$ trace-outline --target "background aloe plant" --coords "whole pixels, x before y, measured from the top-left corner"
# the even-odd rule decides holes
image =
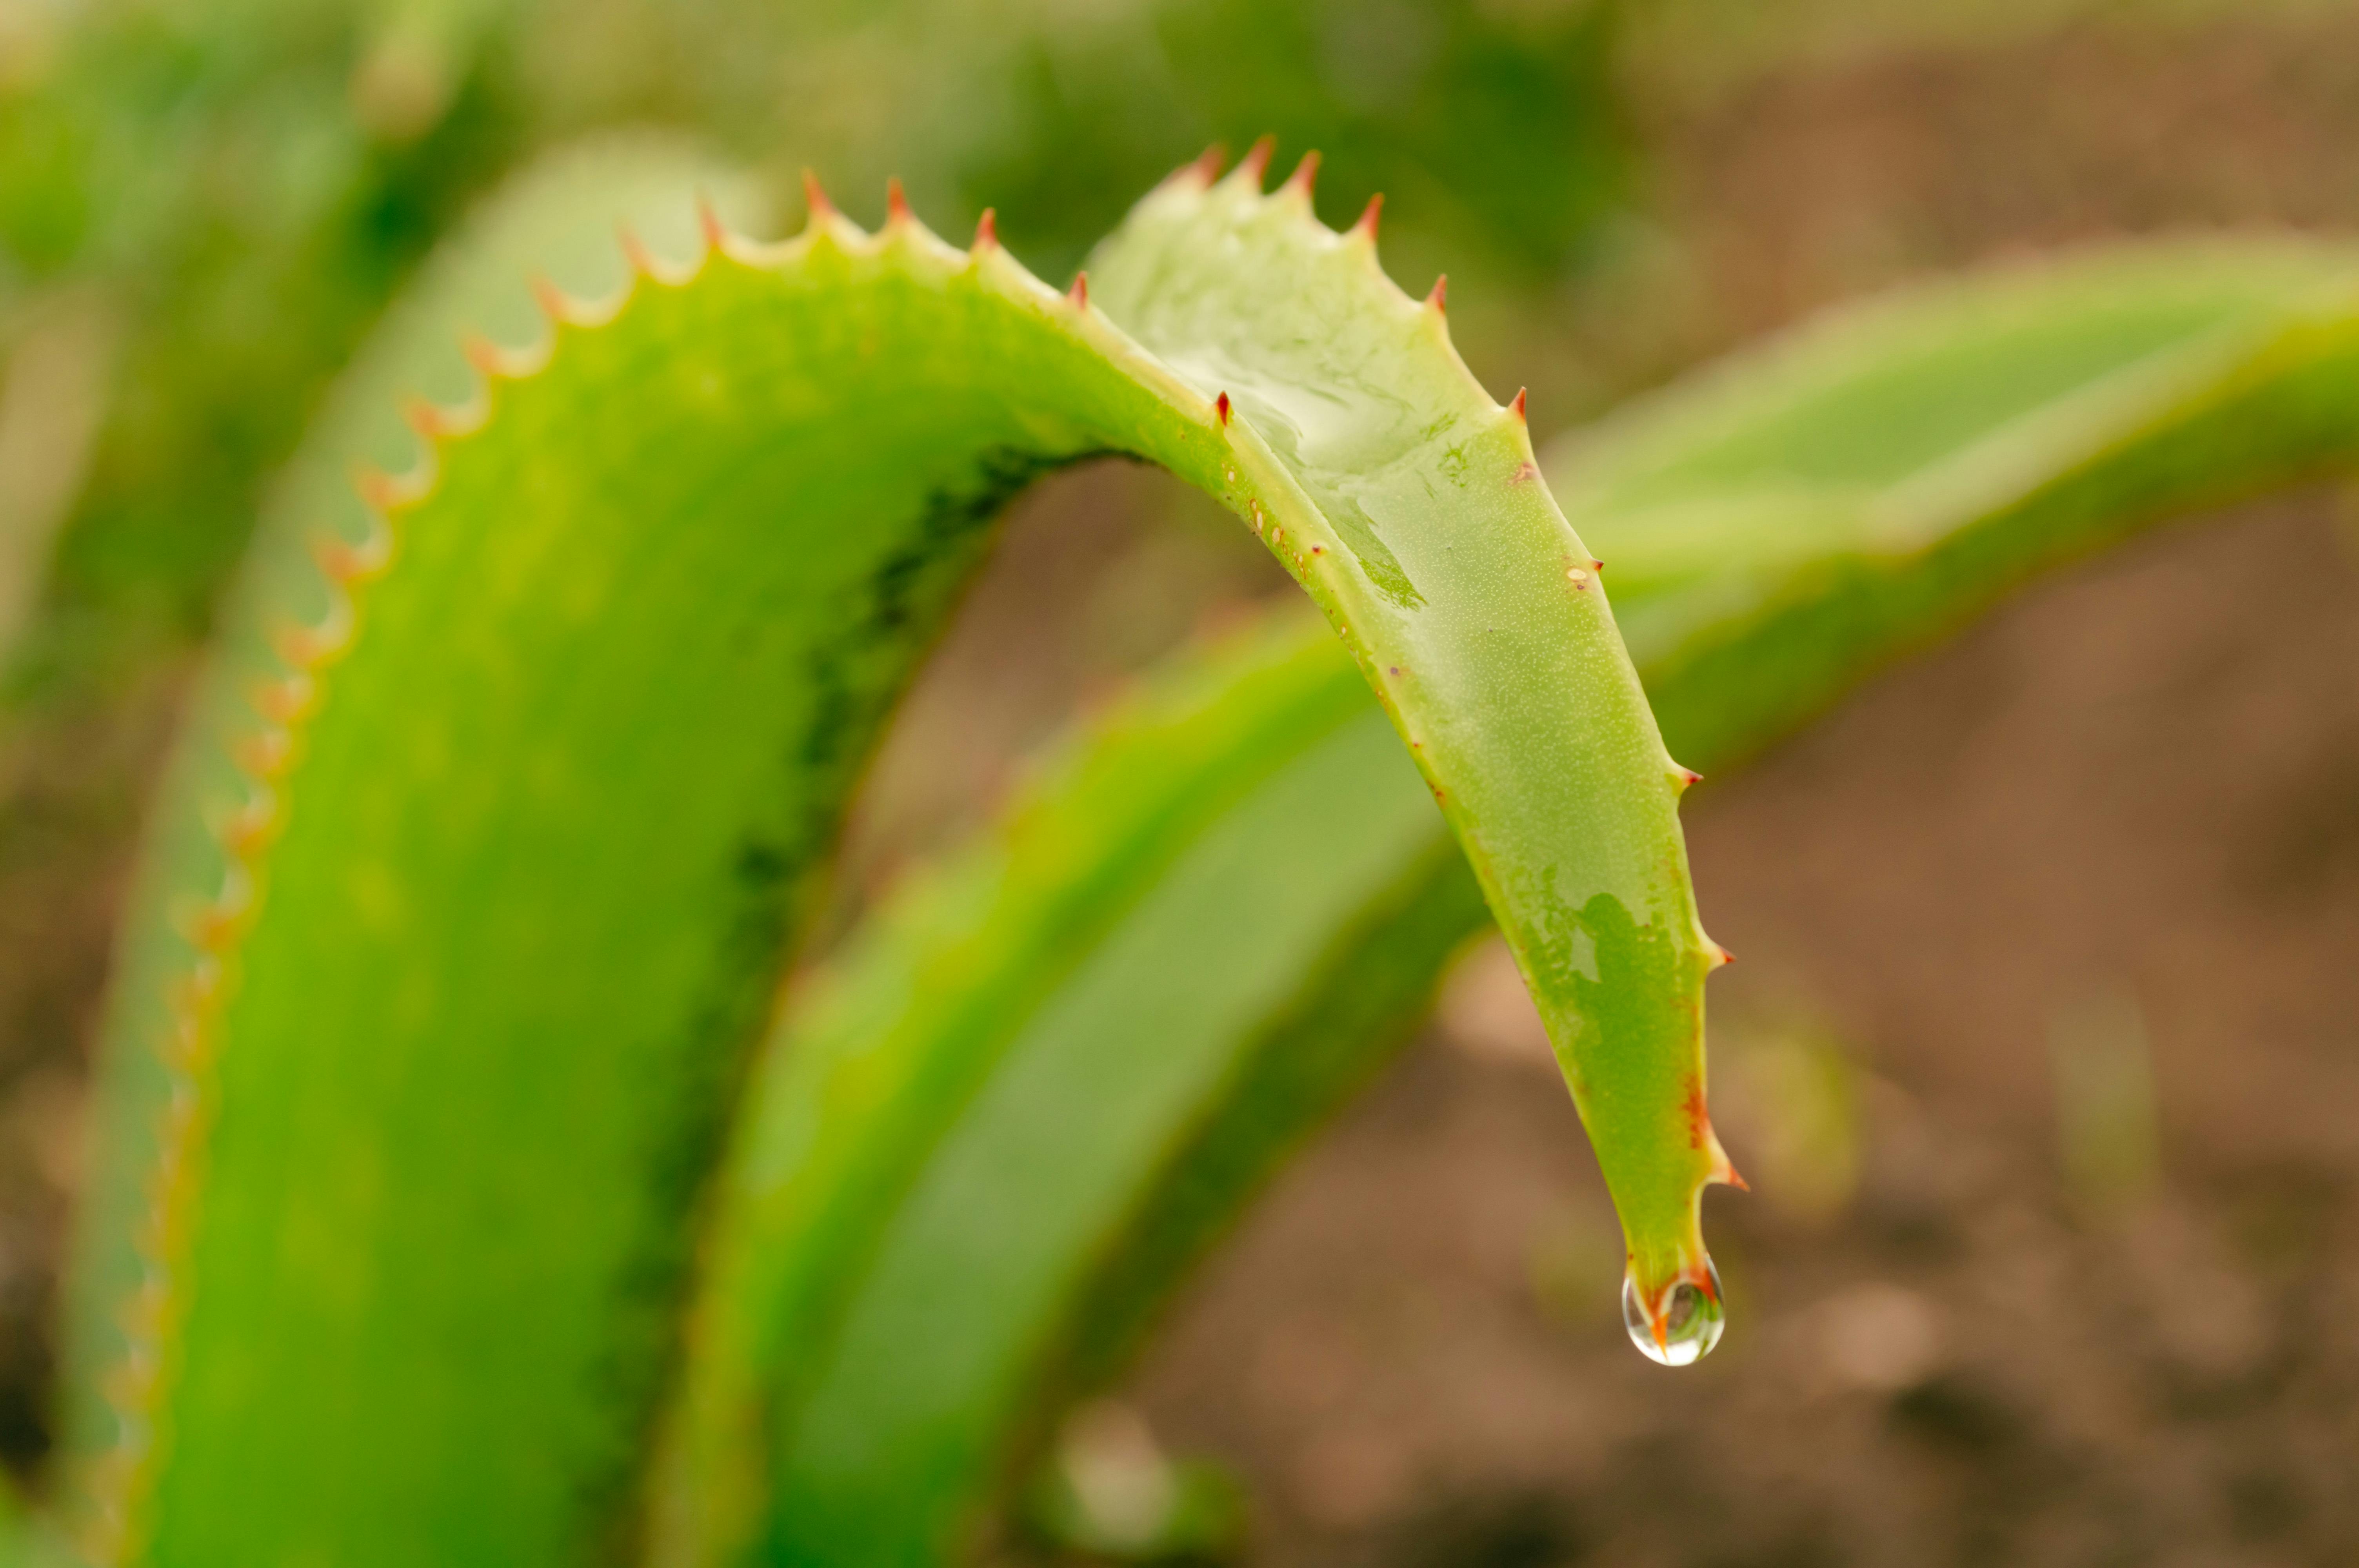
[[[1358,673],[1324,633],[1275,626],[1164,678],[1077,753],[1005,831],[894,901],[804,985],[761,1068],[714,1220],[685,1357],[652,1468],[640,1457],[662,1356],[625,1351],[643,1370],[598,1388],[592,1419],[527,1397],[503,1402],[501,1419],[545,1420],[577,1454],[571,1484],[471,1466],[449,1519],[573,1541],[642,1540],[673,1560],[927,1558],[990,1526],[1059,1408],[1115,1370],[1156,1303],[1279,1153],[1397,1043],[1446,957],[1484,921],[1476,887],[1362,696]],[[2160,516],[2336,470],[2347,456],[2347,263],[2332,251],[2251,244],[2170,249],[2027,271],[1878,309],[1598,429],[1547,460],[1582,542],[1610,560],[1616,603],[1676,755],[1716,769],[1800,719],[1890,652],[1930,638],[2029,573]],[[460,395],[471,378],[415,357],[505,283],[516,306],[522,254],[561,255],[628,206],[671,255],[698,251],[680,188],[701,182],[758,230],[760,200],[677,148],[590,156],[590,200],[556,174],[510,203],[428,282],[315,446],[246,593],[249,608],[303,589],[310,568],[283,542],[319,519],[365,543],[372,524],[342,492],[341,454],[368,445],[397,466],[407,438],[383,444],[388,383]],[[1218,394],[1257,374],[1232,344],[1190,379],[1203,323],[1147,328],[1172,279],[1127,287],[1121,245],[1093,268],[1096,309],[1162,353],[1225,430]],[[148,939],[152,963],[242,938],[235,877],[213,907],[151,905],[180,928]],[[288,1389],[292,1403],[234,1410],[256,1442],[297,1451],[320,1389]],[[1316,428],[1281,379],[1231,400],[1241,430]],[[198,1487],[193,1541],[253,1541],[232,1487]],[[366,1512],[350,1495],[288,1509],[270,1528],[325,1541]],[[369,1404],[373,1426],[407,1399],[432,1403],[431,1379],[407,1378]],[[679,287],[685,261],[643,265],[642,299]],[[1692,1214],[1690,1168],[1641,1212]],[[822,217],[815,247],[863,254],[872,243]],[[646,1346],[667,1336],[627,1302],[614,1331]],[[245,775],[287,764],[266,729],[264,749],[232,760]],[[372,568],[366,545],[324,556],[331,574]],[[452,1287],[430,1262],[406,1284],[426,1301]],[[608,1169],[617,1213],[651,1188]],[[263,1313],[228,1316],[227,1343],[265,1332]],[[1649,1143],[1606,1132],[1608,1171]],[[675,1256],[692,1231],[660,1220],[646,1228]],[[896,211],[876,254],[915,243]],[[629,166],[645,201],[599,185]],[[212,711],[250,727],[229,683]],[[267,830],[231,811],[200,831]],[[443,1457],[420,1447],[408,1475],[431,1478]],[[317,655],[299,634],[259,656]],[[286,1288],[253,1271],[257,1303]],[[1577,561],[1562,581],[1603,592]]]

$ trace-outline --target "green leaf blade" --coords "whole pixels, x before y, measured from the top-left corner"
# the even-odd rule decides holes
[[[719,241],[694,270],[653,269],[603,307],[553,300],[551,340],[530,356],[492,356],[480,406],[430,416],[421,468],[374,485],[366,535],[318,542],[296,515],[263,548],[171,795],[111,1025],[114,1191],[132,1197],[93,1222],[83,1313],[87,1538],[92,1557],[531,1564],[613,1550],[672,1351],[695,1204],[734,1085],[856,771],[1010,492],[1041,469],[1103,451],[1155,460],[1257,521],[1371,672],[1417,671],[1389,702],[1452,817],[1470,832],[1512,929],[1541,929],[1571,894],[1636,911],[1675,943],[1692,933],[1692,904],[1660,745],[1602,598],[1562,574],[1578,544],[1530,475],[1526,437],[1364,259],[1355,272],[1299,201],[1227,185],[1214,219],[1246,252],[1183,254],[1245,318],[1217,346],[1249,351],[1272,286],[1365,319],[1344,341],[1353,381],[1383,374],[1464,432],[1379,476],[1415,504],[1377,519],[1428,600],[1407,616],[1320,508],[1337,474],[1280,460],[1251,424],[1074,296],[1049,291],[991,243],[955,252],[901,215],[871,237],[828,212],[783,246]],[[1620,995],[1586,1001],[1637,1029],[1634,1102],[1701,1082],[1700,1015],[1690,1000]],[[1682,1192],[1639,1190],[1632,1213],[1692,1255],[1694,1175]],[[1581,1022],[1578,955],[1536,969],[1566,1029]],[[1293,340],[1274,340],[1271,375],[1321,373]],[[1538,619],[1487,643],[1487,615]]]

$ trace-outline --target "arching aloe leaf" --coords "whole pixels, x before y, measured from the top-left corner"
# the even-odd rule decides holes
[[[2359,422],[2354,364],[2359,354],[2359,250],[2289,240],[2166,243],[2124,247],[1930,287],[1829,318],[1685,386],[1647,400],[1554,448],[1548,464],[1577,524],[1610,561],[1626,631],[1673,744],[1702,752],[1748,749],[1769,711],[1777,731],[1801,720],[1894,651],[1932,640],[2027,576],[2113,543],[2153,521],[2348,468]]]
[[[1103,451],[1158,460],[1254,524],[1347,641],[1460,833],[1552,1020],[1656,1296],[1704,1271],[1694,1201],[1716,1152],[1700,1119],[1701,938],[1676,822],[1677,781],[1581,545],[1538,481],[1522,419],[1477,387],[1448,346],[1438,303],[1406,299],[1376,267],[1370,232],[1338,237],[1310,220],[1306,181],[1264,197],[1257,158],[1225,181],[1184,173],[1140,205],[1102,276],[1125,322],[1036,281],[984,233],[969,252],[943,246],[901,208],[871,237],[823,207],[795,242],[756,246],[712,228],[701,261],[677,271],[645,261],[625,296],[589,307],[551,293],[549,339],[527,352],[481,351],[484,384],[465,407],[420,411],[418,467],[370,483],[362,533],[292,519],[264,546],[165,807],[108,1028],[109,1159],[82,1261],[84,1546],[94,1561],[551,1563],[610,1549],[669,1354],[690,1215],[731,1090],[855,770],[1009,493],[1042,469]]]
[[[892,899],[799,995],[765,1055],[724,1194],[658,1502],[660,1562],[939,1560],[990,1523],[989,1502],[1068,1395],[1110,1377],[1168,1290],[1276,1160],[1389,1054],[1451,950],[1485,918],[1473,881],[1405,766],[1368,741],[1378,727],[1342,648],[1292,612],[1212,658],[1185,658],[1023,797],[1003,827]],[[2359,437],[2359,269],[2332,247],[2157,245],[1983,276],[1854,308],[1682,384],[1559,450],[1584,535],[1638,583],[1623,596],[1641,672],[1679,752],[1709,768],[1740,761],[1898,650],[1936,637],[2038,569],[2176,513],[2350,467]],[[1066,1113],[1084,1098],[1113,1125],[1077,1135]]]

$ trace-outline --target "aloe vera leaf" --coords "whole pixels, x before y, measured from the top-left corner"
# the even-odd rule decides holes
[[[969,1337],[1031,1318],[1071,1285],[1064,1269],[1124,1213],[1131,1192],[1160,1164],[1162,1116],[1170,1101],[1212,1094],[1232,1066],[1224,1053],[1204,1047],[1299,995],[1303,974],[1320,972],[1334,933],[1402,889],[1401,861],[1434,849],[1433,813],[1380,716],[1370,715],[1306,752],[1201,838],[1038,1013],[936,1150],[876,1249],[829,1366],[798,1410],[773,1510],[773,1562],[937,1562],[935,1521],[915,1505],[984,1456],[943,1446],[910,1412],[931,1412],[973,1366]],[[842,1484],[882,1473],[897,1484],[879,1491]],[[1190,939],[1189,963],[1171,961],[1180,939]]]
[[[1547,935],[1535,974],[1560,1024],[1608,1035],[1627,1055],[1612,1069],[1635,1101],[1697,1081],[1701,973],[1669,765],[1601,594],[1565,577],[1581,546],[1534,478],[1522,419],[1484,395],[1449,349],[1439,317],[1385,281],[1367,241],[1319,228],[1299,184],[1264,197],[1256,160],[1221,184],[1190,171],[1145,201],[1114,253],[1117,293],[1175,369],[1073,292],[1045,288],[984,234],[965,253],[940,244],[901,209],[872,237],[826,210],[782,246],[714,239],[692,274],[649,265],[624,297],[595,308],[552,297],[550,341],[527,353],[484,353],[486,384],[473,406],[419,417],[426,450],[408,477],[369,482],[370,533],[320,540],[291,521],[264,545],[164,810],[108,1027],[111,1174],[82,1260],[84,1357],[85,1542],[95,1560],[535,1563],[609,1548],[669,1353],[689,1215],[743,1057],[856,768],[1009,493],[1042,468],[1106,450],[1157,460],[1253,520],[1373,671],[1517,931]],[[1697,1154],[1634,1145],[1633,1222],[1691,1250]],[[1305,449],[1287,374],[1327,379],[1335,412]],[[1582,973],[1571,941],[1603,913],[1607,986]],[[1370,475],[1346,528],[1321,508],[1352,499],[1342,449]],[[1188,380],[1213,366],[1238,378],[1233,396]]]
[[[658,1560],[690,1561],[754,1529],[767,1488],[761,1431],[839,1315],[841,1290],[860,1277],[878,1239],[877,1217],[893,1211],[1016,1030],[1185,849],[1266,781],[1272,756],[1285,758],[1372,708],[1353,663],[1313,617],[1311,635],[1290,621],[1213,659],[1170,671],[1025,790],[1001,830],[972,853],[897,891],[853,953],[828,965],[821,983],[799,989],[792,1044],[767,1054],[737,1142],[723,1234],[752,1244],[722,1249],[709,1268],[708,1307],[693,1324],[685,1411],[676,1415],[657,1507]]]
[[[1353,341],[1346,324],[1364,311],[1394,308],[1397,332],[1440,343],[1444,328],[1441,287],[1408,316],[1386,303],[1402,297],[1375,264],[1373,214],[1347,236],[1264,267],[1252,293],[1234,302],[1180,265],[1201,249],[1234,254],[1308,217],[1310,164],[1274,198],[1251,201],[1235,176],[1211,189],[1201,211],[1190,186],[1174,184],[1144,202],[1096,257],[1106,308],[1201,391],[1220,386],[1329,525],[1326,540],[1265,534],[1281,562],[1315,576],[1321,551],[1354,561],[1346,603],[1321,599],[1440,800],[1532,993],[1621,1215],[1635,1286],[1658,1330],[1682,1286],[1716,1297],[1697,1218],[1700,1189],[1731,1173],[1704,1110],[1702,980],[1724,957],[1701,929],[1675,821],[1689,774],[1662,749],[1637,690],[1625,655],[1591,642],[1582,629],[1610,615],[1588,551],[1563,524],[1527,451],[1522,397],[1496,416],[1451,353],[1423,395],[1388,376],[1386,340]],[[1415,525],[1442,498],[1477,502],[1440,530]],[[1481,649],[1488,677],[1446,650]],[[1577,823],[1562,815],[1572,795],[1593,800]],[[1608,770],[1622,783],[1609,796],[1595,790]],[[1292,294],[1311,303],[1300,316],[1279,303]]]
[[[1423,788],[1332,641],[1288,617],[1252,653],[1183,672],[1176,697],[1201,728],[1241,697],[1258,704],[1282,668],[1300,721],[1257,733],[1203,793],[1232,796],[1183,842],[1161,835],[1115,920],[1027,957],[1049,989],[1031,1008],[979,1015],[953,1045],[939,1032],[920,1037],[927,1054],[953,1057],[963,1083],[938,1070],[935,1097],[892,1106],[897,1131],[921,1115],[934,1132],[921,1157],[861,1193],[803,1180],[809,1162],[773,1167],[750,1226],[734,1183],[720,1233],[788,1244],[723,1249],[693,1327],[689,1392],[717,1400],[685,1422],[710,1440],[700,1453],[677,1443],[663,1474],[672,1514],[656,1562],[731,1561],[761,1524],[761,1561],[914,1563],[951,1558],[976,1487],[999,1471],[1018,1379],[1035,1365],[1045,1324],[1108,1326],[1120,1314],[1073,1309],[1114,1237],[1179,1256],[1179,1237],[1225,1218],[1234,1186],[1356,1082],[1419,1016],[1433,959],[1483,923],[1483,899]],[[869,1033],[842,993],[886,1000],[897,942],[864,941],[862,957],[809,1001],[812,1022],[770,1061],[802,1085],[889,1068],[911,1043]],[[939,903],[931,892],[912,897],[971,950],[996,954],[1009,901]],[[958,886],[994,879],[1030,848],[1019,839],[945,873]],[[1084,773],[1044,792],[1038,808],[1053,822],[1067,801],[1103,800]],[[862,1242],[855,1255],[808,1256],[814,1221]],[[766,1114],[810,1100],[771,1081],[757,1095]],[[1186,784],[1209,773],[1174,750],[1165,771]],[[836,1138],[869,1142],[856,1112],[830,1123]],[[748,1129],[765,1144],[788,1129],[766,1114]],[[785,1299],[798,1307],[790,1337],[767,1309]],[[776,1481],[765,1521],[751,1519],[766,1490],[765,1458]],[[1153,1225],[1137,1209],[1147,1191],[1162,1200]]]
[[[1314,618],[1284,617],[1209,656],[1180,662],[1031,785],[1000,832],[905,889],[798,1000],[756,1084],[726,1193],[657,1495],[656,1562],[734,1557],[762,1528],[776,1433],[799,1432],[814,1400],[817,1428],[793,1445],[887,1478],[888,1507],[817,1484],[776,1514],[795,1559],[868,1561],[935,1530],[907,1443],[881,1466],[846,1426],[890,1435],[921,1407],[958,1407],[979,1349],[1022,1335],[1113,1219],[1095,1206],[1123,1203],[1164,1154],[1172,1108],[1206,1098],[1234,1038],[1299,991],[1332,941],[1420,857],[1458,860],[1430,799],[1347,655]],[[861,1300],[910,1300],[909,1290],[868,1293],[864,1280],[894,1268],[971,1276],[984,1291],[926,1335],[935,1352],[922,1370],[899,1355],[893,1390],[821,1387],[828,1368],[878,1363],[828,1350]],[[1413,991],[1400,995],[1381,972],[1332,1015],[1348,1070],[1369,1031],[1414,1020],[1423,979],[1408,970]],[[987,1168],[1012,1149],[1049,1190],[1018,1195],[1002,1176],[940,1169],[957,1145]],[[894,1224],[923,1185],[951,1246]],[[1265,1053],[1286,1074],[1316,1076],[1335,1052]],[[1464,878],[1466,909],[1449,913],[1461,928],[1479,916],[1481,896]],[[974,1215],[959,1209],[961,1191],[992,1195]],[[1275,1079],[1253,1101],[1277,1111]],[[892,1313],[868,1336],[896,1336]]]
[[[2151,522],[2350,469],[2359,432],[2359,250],[2289,240],[2165,242],[2112,249],[1922,288],[1814,324],[1690,387],[1644,402],[1553,449],[1549,462],[1578,524],[1612,564],[1627,634],[1672,743],[1697,756],[1738,754],[1813,714],[1879,662],[1942,635],[2017,582],[2121,539]]]
[[[1190,1018],[1107,1005],[1103,992],[1149,900],[1212,873],[1167,836],[1124,903],[1093,885],[1086,912],[1056,903],[1028,846],[1068,811],[1103,834],[1123,801],[1092,790],[1086,752],[1001,830],[881,910],[788,1011],[764,1060],[721,1206],[662,1501],[679,1523],[659,1562],[727,1561],[775,1474],[774,1557],[914,1560],[968,1538],[1063,1398],[1111,1377],[1175,1281],[1282,1154],[1387,1055],[1451,949],[1482,922],[1481,900],[1437,821],[1393,841],[1395,880],[1357,903],[1273,903],[1259,883],[1260,858],[1205,849],[1233,865],[1224,896],[1199,892],[1200,927],[1157,925],[1164,962],[1203,991]],[[2171,514],[2349,466],[2359,415],[2345,253],[2331,247],[2164,243],[1976,276],[1852,308],[1676,386],[1563,452],[1586,538],[1656,569],[1624,615],[1667,733],[1692,762],[1727,766],[1774,740],[1878,662],[1954,626],[2034,571]],[[1239,655],[1178,665],[1164,699],[1211,727],[1229,701],[1250,707],[1261,786],[1335,741],[1334,695],[1360,700],[1342,650],[1297,613],[1282,614]],[[821,1087],[855,1060],[863,1075],[962,1086],[960,1105],[924,1104],[943,1148],[908,1141],[909,1105],[894,1107],[898,1180],[849,1190],[777,1130],[813,1122]],[[1128,1061],[1161,1097],[1117,1151],[1085,1150],[1058,1137],[1010,1083],[1058,1104],[1056,1020],[1095,997],[1111,1043],[1093,1066]],[[1040,1234],[977,1255],[941,1237],[951,1171],[977,1213],[1005,1213],[1046,1148],[1061,1159],[1067,1201],[1021,1209]],[[1842,517],[1895,515],[1887,497],[1929,493],[1928,473],[1966,498],[1905,546],[1862,551],[1855,521],[1780,536],[1804,480]],[[1231,965],[1209,961],[1239,931],[1319,957],[1273,996]],[[1201,790],[1225,806],[1197,844],[1257,821],[1278,864],[1299,825],[1236,794],[1237,761]],[[1002,1000],[984,1029],[943,1029],[951,989],[988,981]],[[1734,519],[1708,551],[1649,535],[1669,518],[1700,530],[1723,504]],[[964,1258],[955,1295],[925,1281],[929,1244]],[[1093,742],[1133,760],[1152,731],[1125,719]],[[868,1238],[868,1258],[805,1253],[819,1230]],[[862,1112],[845,1106],[827,1129],[846,1148],[869,1141]],[[1189,791],[1200,752],[1175,747],[1160,776]],[[1301,723],[1269,722],[1271,690],[1299,694]],[[1382,797],[1400,784],[1374,765],[1353,786]],[[1027,944],[1022,922],[1054,923],[1056,944]],[[993,897],[994,879],[1022,882],[1024,901]],[[1672,494],[1676,510],[1616,499]],[[1038,998],[1022,1018],[1004,1000]]]
[[[232,801],[269,802],[269,789],[224,775],[220,741],[255,729],[252,678],[277,663],[270,637],[290,612],[305,612],[321,589],[310,541],[321,535],[364,538],[377,525],[352,483],[355,463],[400,464],[417,456],[420,394],[463,398],[478,378],[462,349],[470,332],[527,339],[547,327],[529,282],[537,275],[578,289],[614,290],[631,275],[614,235],[618,217],[670,254],[693,254],[701,243],[691,192],[701,188],[730,212],[757,220],[766,209],[757,189],[685,138],[639,133],[602,137],[550,154],[467,221],[453,243],[430,260],[391,316],[387,330],[352,366],[327,403],[309,444],[281,482],[264,531],[273,552],[255,562],[231,619],[244,641],[226,649],[200,698],[151,835],[142,879],[148,908],[126,932],[111,1033],[121,1039],[136,1005],[154,1022],[155,987],[182,960],[183,940],[158,930],[175,917],[155,901],[187,897],[186,877],[222,875],[223,834],[240,830]],[[119,1312],[125,1289],[125,1231],[147,1206],[143,1159],[153,1136],[156,1096],[172,1092],[139,1048],[109,1044],[101,1096],[102,1141],[114,1154],[95,1167],[82,1201],[80,1255],[69,1284],[68,1422],[85,1446],[111,1437],[114,1419],[98,1383],[124,1345],[108,1315]]]

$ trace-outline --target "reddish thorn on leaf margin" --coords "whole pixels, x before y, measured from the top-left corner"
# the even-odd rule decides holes
[[[998,243],[995,226],[995,210],[987,207],[983,211],[978,221],[973,248],[979,251],[995,247]]]
[[[1713,946],[1718,955],[1720,962],[1723,966],[1733,964],[1735,960],[1735,955],[1724,946],[1715,943]]]
[[[891,224],[906,223],[910,220],[911,214],[900,178],[888,176],[886,186],[887,222]]]
[[[1258,189],[1275,149],[1275,135],[1265,135],[1255,142],[1245,157],[1238,164],[1236,172],[1245,178]]]
[[[1224,427],[1229,422],[1231,412],[1231,400],[1227,392],[1223,391],[1218,395],[1216,402],[1216,414],[1219,424]]]
[[[488,378],[507,374],[507,355],[489,339],[478,333],[470,332],[462,338],[461,346],[463,355],[477,371]]]
[[[372,464],[356,464],[351,476],[353,487],[365,504],[379,512],[387,512],[397,506],[402,497],[402,488],[398,481]]]
[[[1527,422],[1527,388],[1520,388],[1510,405],[1510,410],[1519,422]]]
[[[442,409],[424,397],[413,395],[405,399],[402,405],[402,413],[405,422],[422,438],[431,441],[444,438],[452,434],[451,422]]]
[[[836,211],[814,171],[807,168],[801,172],[810,223],[816,224],[833,215]]]
[[[1184,177],[1191,178],[1201,186],[1210,186],[1218,177],[1226,161],[1226,149],[1224,144],[1215,143],[1207,147],[1192,163],[1184,167],[1180,172]]]
[[[1372,196],[1353,227],[1353,232],[1363,234],[1371,243],[1376,240],[1384,196],[1379,192]]]
[[[1321,157],[1320,152],[1314,149],[1306,153],[1286,182],[1284,189],[1299,192],[1306,200],[1311,197]]]
[[[1723,1162],[1722,1178],[1724,1184],[1732,1186],[1740,1191],[1749,1193],[1751,1189],[1749,1184],[1731,1163]]]
[[[1593,558],[1590,564],[1593,570],[1602,572],[1606,564],[1603,560]]]
[[[626,222],[616,224],[616,236],[627,264],[635,273],[650,276],[655,273],[656,263],[634,228]]]
[[[1088,284],[1086,271],[1078,272],[1066,297],[1078,308],[1086,310],[1088,307]]]
[[[1691,769],[1681,766],[1678,769],[1684,787],[1702,782],[1704,775]]]
[[[530,287],[540,308],[554,320],[562,321],[568,319],[573,308],[571,300],[552,281],[543,275],[534,274],[530,280]]]
[[[700,233],[708,251],[718,252],[724,247],[727,238],[726,228],[709,194],[700,189],[695,198]]]
[[[1438,276],[1424,303],[1438,312],[1446,311],[1447,278],[1446,274]]]

